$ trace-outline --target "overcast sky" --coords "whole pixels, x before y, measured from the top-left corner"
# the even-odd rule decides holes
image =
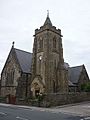
[[[0,73],[6,61],[6,60],[12,45],[12,42],[15,41],[15,48],[21,49],[32,53],[34,29],[38,28],[42,26],[46,18],[47,14],[47,10],[49,10],[49,15],[53,25],[61,29],[63,37],[63,40],[64,57],[65,62],[68,62],[70,66],[75,66],[85,64],[85,65],[90,77],[90,0],[0,0]]]

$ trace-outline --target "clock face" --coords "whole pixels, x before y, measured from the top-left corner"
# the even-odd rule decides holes
[[[40,60],[42,60],[42,56],[40,54],[39,59]]]

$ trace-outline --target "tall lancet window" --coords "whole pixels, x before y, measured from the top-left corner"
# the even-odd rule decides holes
[[[54,37],[53,40],[53,48],[56,49],[56,37]]]
[[[41,36],[39,39],[39,50],[42,51],[43,49],[43,40]]]
[[[6,84],[5,82],[6,86],[8,85],[12,85],[14,82],[14,70],[9,71],[11,72],[7,72],[6,77]]]

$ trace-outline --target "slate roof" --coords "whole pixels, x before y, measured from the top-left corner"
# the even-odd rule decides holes
[[[83,68],[83,65],[79,66],[71,67],[68,69],[69,73],[69,78],[72,83],[78,83],[79,78]]]
[[[31,53],[21,50],[14,48],[15,50],[18,61],[23,72],[27,73],[31,73],[31,69],[32,57],[32,53]]]
[[[32,53],[31,53],[21,50],[14,48],[15,50],[18,61],[23,72],[27,73],[31,73],[31,69],[32,59]],[[71,67],[70,66],[68,70],[69,76],[69,80],[71,80],[67,83],[71,86],[74,86],[74,83],[78,83],[79,78],[83,67],[83,65],[79,66]]]

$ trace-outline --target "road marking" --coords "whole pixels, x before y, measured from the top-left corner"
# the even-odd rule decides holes
[[[90,117],[86,117],[88,118],[83,118],[86,120],[90,120]]]
[[[21,117],[17,116],[16,119],[25,120],[30,120],[22,117]]]
[[[1,115],[8,115],[6,113],[2,112],[0,112]]]
[[[87,118],[79,119],[82,120],[90,120],[90,117],[85,117]]]

